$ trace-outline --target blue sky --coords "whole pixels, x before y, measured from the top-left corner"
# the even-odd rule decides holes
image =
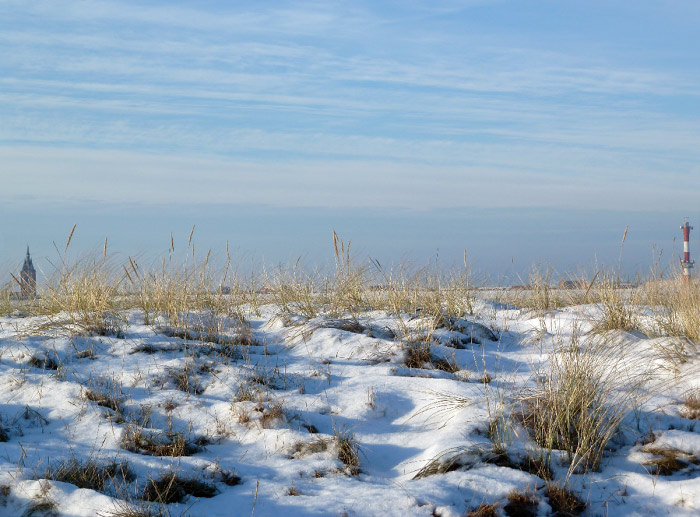
[[[630,271],[648,266],[654,245],[672,255],[684,215],[700,224],[700,3],[696,1],[627,1],[263,2],[216,2],[0,1],[0,216],[0,262],[15,263],[27,241],[40,257],[52,255],[51,240],[63,241],[74,222],[78,224],[75,245],[88,249],[110,236],[116,252],[157,256],[167,248],[170,232],[186,235],[195,223],[201,247],[223,248],[228,240],[250,261],[282,261],[301,254],[311,261],[327,259],[332,226],[359,245],[363,253],[391,260],[429,261],[439,251],[446,262],[459,262],[464,248],[482,271],[494,276],[545,261],[564,272],[595,261],[617,263],[621,233],[630,225],[630,243],[624,254]]]

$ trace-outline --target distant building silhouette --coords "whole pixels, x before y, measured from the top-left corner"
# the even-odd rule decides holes
[[[26,299],[36,297],[36,272],[32,262],[29,250],[28,246],[24,263],[20,275],[20,297]]]

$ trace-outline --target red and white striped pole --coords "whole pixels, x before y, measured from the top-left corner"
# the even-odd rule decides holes
[[[684,245],[684,250],[683,259],[681,265],[683,269],[683,278],[685,282],[690,282],[690,269],[694,267],[694,261],[690,261],[689,243],[690,235],[690,231],[694,228],[689,224],[687,220],[681,227],[683,231]]]

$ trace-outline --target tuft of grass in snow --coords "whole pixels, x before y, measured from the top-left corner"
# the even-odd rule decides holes
[[[263,429],[270,429],[277,422],[285,418],[284,407],[284,401],[278,401],[273,404],[269,404],[265,408],[262,403],[257,406],[261,412],[260,423]]]
[[[565,486],[557,483],[549,483],[545,489],[545,495],[548,499],[550,505],[555,514],[563,517],[576,516],[584,512],[586,508],[586,504],[573,492]]]
[[[224,352],[230,347],[232,355],[236,345],[254,345],[245,317],[245,306],[257,305],[251,290],[244,288],[232,267],[229,254],[222,268],[216,267],[209,251],[203,260],[197,260],[192,231],[184,258],[178,259],[173,254],[168,262],[164,258],[159,266],[149,270],[131,257],[123,268],[129,287],[128,303],[141,310],[146,324],[154,326],[162,333],[171,337],[200,341],[215,345]],[[171,253],[174,253],[174,241],[171,236]]]
[[[499,505],[497,504],[490,504],[482,503],[481,505],[474,509],[466,513],[466,517],[499,517],[499,511],[498,513]]]
[[[700,420],[700,388],[696,387],[688,390],[682,395],[682,401],[684,406],[681,410],[681,416],[691,419]]]
[[[177,389],[190,394],[199,395],[205,391],[203,387],[199,384],[196,371],[192,362],[186,361],[183,368],[173,368],[168,370],[170,376],[173,380]]]
[[[596,332],[604,332],[610,330],[619,330],[630,331],[640,329],[640,324],[635,309],[635,304],[636,300],[634,291],[620,288],[620,283],[618,278],[611,274],[602,274],[600,282],[596,294],[597,301],[601,312],[599,318],[593,322],[593,327]]]
[[[201,451],[201,446],[188,440],[184,434],[180,433],[160,433],[152,431],[147,431],[135,426],[129,425],[123,432],[121,446],[127,451],[145,455],[174,457],[189,456]]]
[[[660,446],[650,443],[641,448],[642,452],[654,455],[656,457],[644,462],[643,465],[647,466],[652,474],[664,476],[671,475],[677,471],[682,470],[688,467],[692,464],[698,464],[698,458],[677,449],[667,446]]]
[[[15,306],[13,304],[12,296],[13,288],[13,284],[9,282],[0,287],[0,316],[8,316],[12,314],[15,310]],[[4,274],[3,277],[7,277]]]
[[[531,493],[524,493],[513,491],[508,496],[508,503],[502,508],[507,516],[528,517],[537,517],[538,499]]]
[[[31,304],[31,313],[39,315],[45,315],[48,321],[39,325],[35,332],[48,327],[66,332],[70,335],[96,335],[122,337],[127,322],[124,303],[124,276],[105,253],[101,256],[89,255],[71,264],[62,255],[60,265],[49,277],[48,281],[38,286],[38,296]]]
[[[684,338],[694,345],[700,343],[700,302],[700,284],[696,279],[687,284],[680,277],[669,282],[662,279],[651,279],[644,287],[643,291],[645,304],[649,306],[653,313],[653,321],[647,330],[649,334]],[[696,348],[691,346],[687,348]]]
[[[549,268],[533,267],[528,276],[528,282],[525,289],[514,291],[514,297],[512,303],[524,308],[534,309],[541,315],[549,311],[568,305],[567,300],[561,295],[559,291],[552,286],[552,279],[553,271]]]
[[[183,477],[174,472],[169,472],[156,479],[149,479],[141,497],[146,501],[154,502],[163,504],[180,503],[188,496],[210,498],[216,496],[217,490],[215,485],[200,479],[187,477]]]
[[[58,517],[57,506],[56,501],[51,498],[49,494],[52,487],[49,481],[39,481],[41,490],[34,496],[22,515],[24,517]]]
[[[516,415],[525,428],[529,430],[535,442],[547,451],[562,450],[566,452],[569,462],[569,475],[579,471],[597,470],[608,442],[617,431],[624,417],[637,406],[645,395],[643,388],[649,378],[643,369],[639,374],[620,375],[619,371],[625,371],[624,350],[602,339],[588,339],[582,344],[579,340],[578,333],[575,329],[570,341],[558,340],[546,363],[537,376],[539,380],[536,386],[524,389],[518,396],[519,411]]]
[[[519,470],[536,475],[545,480],[551,480],[554,476],[548,465],[543,460],[528,457],[518,461],[511,459],[506,450],[495,446],[485,446],[481,444],[477,444],[466,447],[458,447],[446,450],[431,459],[416,473],[412,479],[421,479],[427,477],[446,473],[458,470],[468,470],[479,463],[487,463]]]
[[[57,509],[57,505],[55,501],[45,496],[38,497],[35,497],[27,507],[21,517],[58,517],[59,515],[56,510]]]
[[[134,481],[135,477],[129,466],[128,462],[113,461],[108,463],[101,463],[91,458],[80,462],[76,457],[72,457],[62,462],[49,466],[42,476],[44,478],[69,483],[81,488],[103,492],[109,483],[113,481],[122,483]]]
[[[53,358],[47,353],[41,355],[34,355],[29,359],[28,364],[33,367],[42,369],[47,370],[58,370],[60,367],[60,363]]]
[[[417,343],[409,343],[406,349],[406,356],[403,363],[409,368],[424,369],[424,368],[441,370],[450,373],[455,373],[461,369],[454,359],[450,360],[446,358],[439,358],[434,356],[431,351],[431,346],[429,342]]]
[[[161,504],[155,505],[145,502],[138,503],[130,500],[119,500],[114,503],[114,507],[105,511],[105,513],[98,514],[106,517],[172,517],[166,505]]]
[[[120,387],[110,379],[99,378],[97,379],[91,379],[89,388],[86,388],[83,394],[84,399],[93,402],[99,406],[110,409],[118,413],[122,412],[121,407],[124,397]]]
[[[334,433],[333,440],[337,449],[338,456],[338,460],[342,462],[346,467],[347,471],[350,475],[358,475],[360,470],[359,445],[354,434],[347,430],[336,427],[334,427]]]
[[[327,451],[329,446],[329,439],[317,438],[309,442],[300,441],[295,444],[291,452],[291,457],[298,459],[303,458],[308,455],[321,453]]]

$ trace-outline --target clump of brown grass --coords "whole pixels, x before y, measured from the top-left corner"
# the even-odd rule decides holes
[[[421,343],[410,343],[406,349],[406,356],[403,363],[410,368],[425,369],[437,369],[450,373],[454,373],[461,370],[455,359],[451,360],[444,358],[435,357],[431,352],[431,345],[427,342]]]
[[[466,514],[467,517],[498,517],[499,515],[498,510],[499,506],[497,503],[491,504],[482,503],[481,505]]]
[[[576,516],[584,512],[586,508],[586,504],[574,493],[563,485],[551,483],[545,488],[545,495],[548,499],[551,507],[555,514],[563,517]]]
[[[684,406],[681,410],[681,416],[691,419],[700,420],[700,388],[696,387],[688,390],[683,394],[682,401]]]
[[[145,488],[142,495],[142,500],[164,504],[178,503],[183,501],[187,496],[210,498],[215,496],[217,492],[216,485],[199,479],[183,477],[174,472],[169,472],[157,479],[150,479]]]
[[[645,303],[653,310],[654,321],[648,330],[650,334],[684,338],[695,344],[700,343],[700,303],[700,284],[694,280],[689,283],[684,282],[681,278],[665,280],[653,278],[644,287]]]
[[[320,315],[322,311],[322,302],[319,295],[322,283],[319,279],[319,273],[305,273],[300,264],[300,259],[295,264],[286,268],[281,268],[272,276],[268,282],[271,286],[271,297],[273,302],[277,307],[280,315],[287,323],[291,323],[290,316],[300,316],[305,322]]]
[[[299,459],[312,454],[317,454],[328,450],[330,440],[322,438],[318,438],[308,442],[300,441],[295,444],[291,452],[291,458]]]
[[[284,407],[284,401],[279,401],[275,403],[267,406],[262,409],[262,414],[260,418],[260,424],[264,429],[268,429],[272,427],[277,422],[285,418]]]
[[[671,475],[677,471],[682,470],[690,466],[690,464],[698,464],[698,458],[674,448],[666,446],[659,446],[652,443],[646,445],[642,448],[642,452],[652,454],[656,457],[646,461],[642,464],[649,467],[652,474],[664,476]]]
[[[15,310],[15,305],[14,307],[12,298],[13,288],[13,283],[6,283],[0,287],[0,316],[8,316],[12,314]]]
[[[351,475],[358,475],[360,471],[359,445],[354,434],[349,431],[335,427],[333,439],[338,452],[338,460],[342,462],[346,467],[347,472]]]
[[[200,445],[187,439],[185,435],[181,433],[160,433],[153,431],[147,431],[135,426],[128,426],[123,433],[121,443],[122,448],[131,452],[147,455],[158,456],[168,456],[172,457],[189,456],[201,451],[202,449]]]
[[[635,309],[636,301],[636,291],[622,287],[618,276],[606,273],[601,275],[601,279],[596,291],[595,297],[601,312],[599,317],[593,321],[593,327],[596,332],[604,332],[610,330],[618,330],[631,331],[640,329],[640,323]]]
[[[199,395],[203,393],[204,389],[198,381],[197,374],[193,363],[188,361],[185,364],[183,368],[178,368],[170,369],[169,373],[174,382],[177,389],[195,395]]]
[[[643,368],[636,370],[627,362],[627,355],[620,347],[601,339],[589,339],[584,343],[580,343],[576,330],[569,341],[559,340],[538,376],[539,382],[535,387],[524,390],[518,397],[520,411],[515,414],[531,434],[536,443],[547,450],[564,450],[570,462],[569,475],[577,471],[597,470],[608,442],[617,431],[623,419],[646,396],[643,387],[649,379],[649,373]]]
[[[57,370],[60,368],[60,364],[57,360],[52,357],[47,353],[43,355],[34,355],[29,359],[28,364],[33,367],[40,368],[46,370]]]
[[[524,493],[513,491],[508,496],[508,503],[502,508],[507,516],[520,517],[534,517],[537,515],[538,501],[534,494],[530,493]]]
[[[529,280],[527,285],[528,289],[521,291],[524,295],[519,301],[521,306],[533,308],[542,313],[548,311],[559,308],[565,305],[565,302],[557,295],[557,291],[552,287],[551,282],[552,270],[547,268],[543,271],[539,268],[533,268],[529,275]]]
[[[27,506],[23,514],[25,516],[58,517],[58,513],[57,510],[58,506],[55,500],[50,495],[50,493],[52,486],[50,482],[46,480],[39,480],[40,489],[38,493],[36,493]]]
[[[65,461],[49,466],[42,477],[48,479],[69,483],[81,488],[104,492],[107,486],[111,482],[123,483],[132,481],[136,478],[127,462],[114,461],[107,463],[100,463],[93,459],[81,461],[74,457]]]
[[[122,397],[120,395],[104,391],[100,391],[92,389],[87,389],[84,393],[85,400],[91,401],[98,405],[98,406],[105,407],[119,413],[121,410]]]
[[[107,255],[105,246],[104,254],[88,255],[74,263],[69,263],[65,256],[60,256],[60,265],[44,284],[38,286],[38,296],[31,306],[32,313],[48,316],[48,323],[40,326],[37,330],[41,330],[47,327],[62,330],[70,334],[81,334],[123,337],[127,321],[124,303],[124,277],[115,266],[112,259]]]
[[[134,258],[129,258],[128,266],[123,267],[130,289],[129,301],[141,309],[146,324],[153,325],[166,335],[217,344],[225,347],[237,344],[251,344],[252,340],[244,314],[244,305],[252,300],[251,291],[243,288],[232,268],[229,254],[222,268],[215,267],[210,251],[202,261],[197,258],[193,239],[194,227],[189,238],[187,252],[182,259],[162,260],[160,266],[150,270],[142,266]],[[174,241],[171,235],[171,252],[174,253]]]

